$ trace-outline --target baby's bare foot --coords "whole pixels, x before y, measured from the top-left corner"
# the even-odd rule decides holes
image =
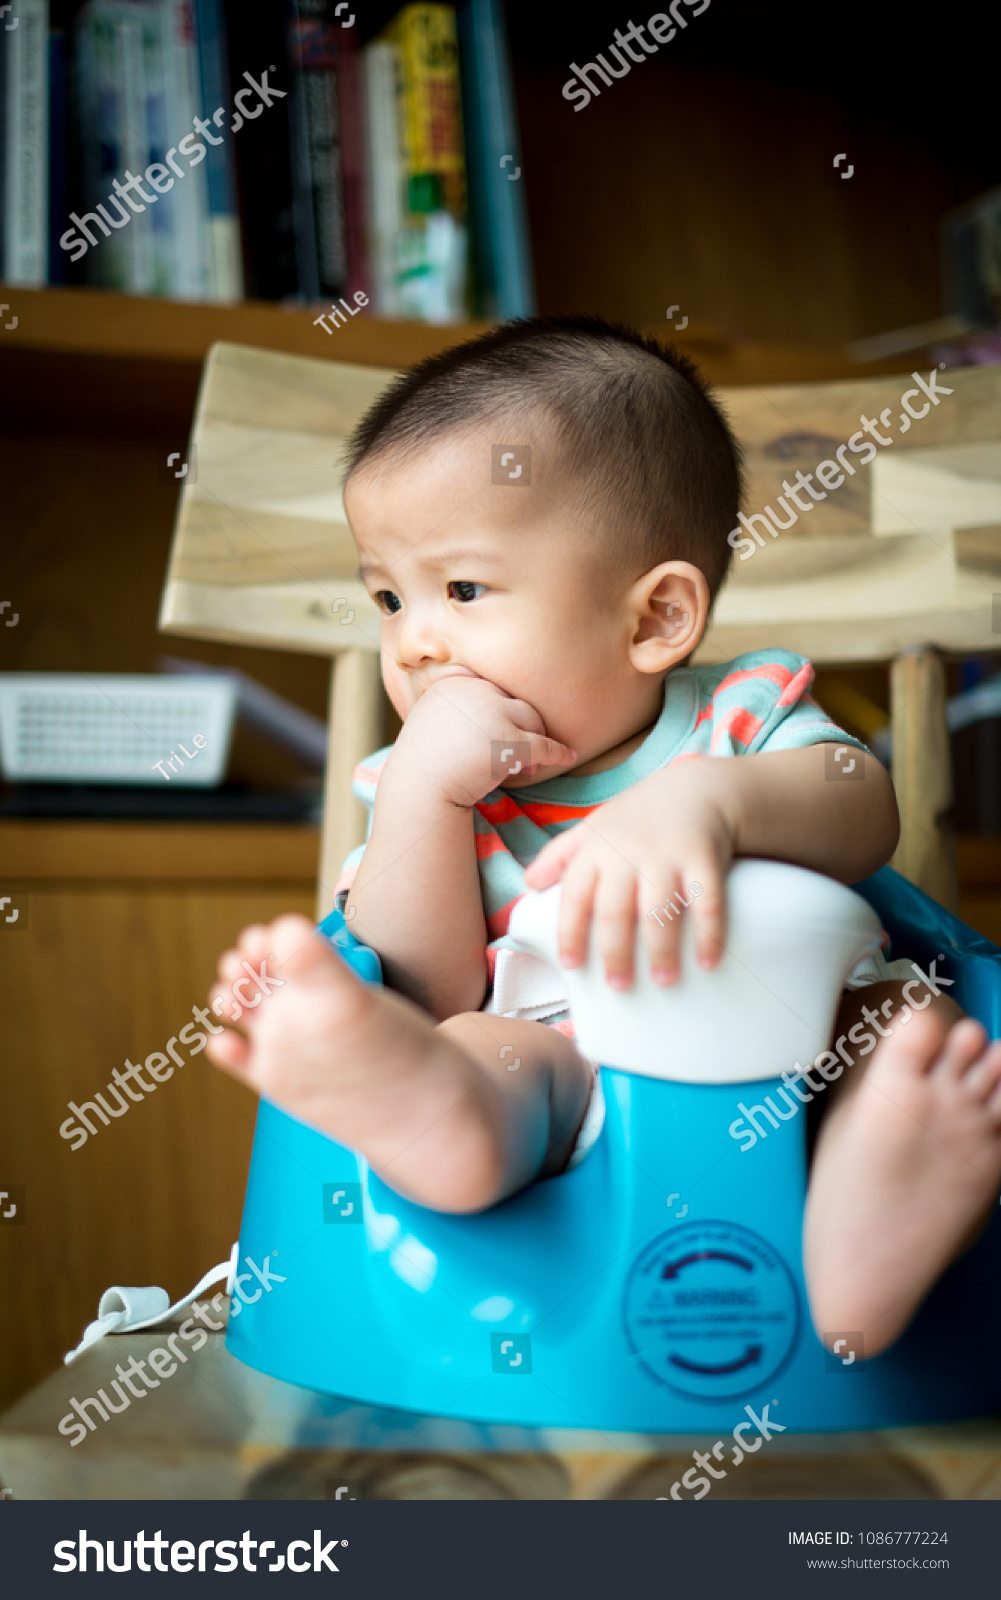
[[[932,1285],[969,1240],[1001,1186],[1001,1044],[988,1045],[984,1028],[967,1018],[947,1030],[941,1018],[915,1013],[911,1022],[884,1040],[860,1084],[831,1113],[821,1135],[811,1179],[804,1230],[804,1258],[813,1320],[818,1331],[861,1330],[866,1355],[877,1354],[901,1334]]]
[[[363,1153],[392,1187],[442,1210],[474,1210],[495,1198],[501,1156],[492,1128],[503,1123],[489,1076],[407,999],[360,980],[305,918],[289,914],[269,925],[245,928],[237,948],[222,956],[210,1003],[220,1022],[233,1018],[233,983],[244,1010],[237,1023],[242,1031],[212,1035],[205,1051],[212,1061],[300,1119]],[[265,976],[256,984],[248,975],[247,967]],[[255,1005],[254,994],[269,989]]]

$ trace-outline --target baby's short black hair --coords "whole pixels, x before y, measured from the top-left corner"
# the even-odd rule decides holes
[[[741,453],[723,412],[691,359],[628,327],[589,316],[518,319],[424,360],[397,378],[368,410],[347,444],[347,474],[383,456],[410,456],[431,442],[479,423],[496,422],[501,440],[513,425],[549,427],[561,472],[578,508],[600,513],[604,545],[615,567],[635,577],[668,559],[688,560],[704,573],[713,597],[724,579],[733,552],[726,537],[736,524],[742,489]]]

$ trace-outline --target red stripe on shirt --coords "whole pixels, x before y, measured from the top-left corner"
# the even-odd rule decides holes
[[[712,717],[717,697],[726,690],[740,683],[758,678],[763,678],[774,683],[783,690],[783,697],[787,693],[790,681],[796,681],[789,669],[778,663],[766,663],[754,669],[742,670],[728,675],[721,680],[708,704],[698,716],[695,726]],[[812,667],[809,674],[812,682]],[[784,699],[780,699],[779,704],[784,703]],[[801,676],[797,673],[796,680]]]
[[[601,807],[602,802],[586,806],[572,806],[541,802],[527,802],[523,809],[526,816],[540,827],[548,826],[567,821],[576,822],[581,821]]]
[[[483,861],[497,853],[502,852],[510,855],[508,848],[496,832],[489,833],[478,833],[474,835],[475,850],[477,861]]]
[[[487,926],[488,936],[491,941],[506,935],[511,916],[515,907],[528,890],[513,898],[504,906],[487,918]]]
[[[814,670],[809,662],[805,662],[803,666],[795,675],[791,676],[777,702],[780,707],[792,704],[808,690],[814,681]]]
[[[501,800],[488,803],[482,800],[476,804],[475,809],[490,826],[497,827],[504,823],[512,821],[522,814],[521,809],[510,797],[504,796]]]
[[[714,751],[727,735],[740,741],[745,747],[749,746],[762,727],[762,721],[744,707],[733,707],[723,718],[713,734],[711,747]]]
[[[354,781],[377,785],[378,780],[385,763],[375,768],[368,768],[359,763],[354,770],[352,777]]]

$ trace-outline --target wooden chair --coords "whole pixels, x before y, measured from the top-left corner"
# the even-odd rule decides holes
[[[943,395],[932,404],[909,376],[721,390],[748,465],[747,532],[696,660],[724,661],[743,651],[782,645],[821,665],[892,661],[893,773],[903,825],[894,866],[951,910],[957,905],[955,850],[949,814],[952,796],[943,656],[1001,648],[1001,599],[993,603],[1001,582],[1001,370],[980,367],[937,374]],[[356,574],[357,557],[339,489],[343,442],[359,416],[394,376],[387,371],[219,343],[207,357],[193,429],[198,475],[182,489],[160,620],[163,631],[306,651],[332,657],[331,725],[316,915],[327,914],[343,859],[364,837],[364,811],[350,793],[354,765],[386,740],[386,701],[379,674],[379,616]],[[826,462],[855,469],[817,502],[802,491],[794,525],[772,536],[764,508],[788,521],[778,504],[786,483]],[[863,415],[891,442],[864,466]]]
[[[765,545],[740,550],[697,659],[716,662],[762,646],[783,646],[807,656],[817,665],[891,661],[892,770],[901,816],[901,840],[892,865],[952,911],[959,899],[951,814],[952,788],[943,657],[1001,649],[1001,597],[994,603],[995,584],[1001,585],[1001,373],[997,367],[935,373],[943,393],[933,404],[907,375],[843,382],[726,390],[724,400],[747,457],[749,511],[772,507],[783,522],[789,518],[777,505],[785,483],[825,462],[854,465],[854,474],[816,503],[799,491],[806,506],[792,527],[771,537],[760,520],[753,525]],[[851,438],[864,449],[863,415],[888,440],[868,466],[844,447]]]

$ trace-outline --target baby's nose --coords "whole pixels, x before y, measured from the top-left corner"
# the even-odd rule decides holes
[[[430,665],[446,663],[452,658],[448,642],[444,635],[429,622],[422,622],[415,618],[402,626],[397,639],[397,664],[402,671],[412,673],[420,671]]]

